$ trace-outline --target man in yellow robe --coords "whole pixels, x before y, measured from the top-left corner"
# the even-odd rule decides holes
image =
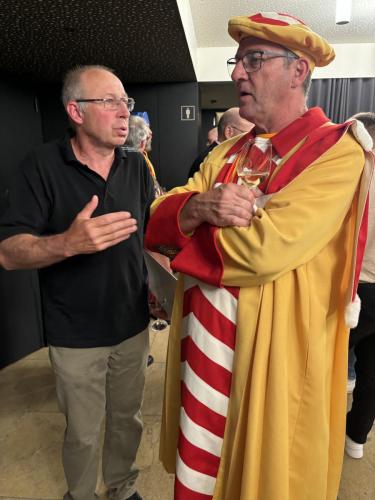
[[[293,16],[274,13],[262,13],[229,20],[229,33],[239,44],[235,58],[228,61],[237,89],[241,116],[256,124],[253,132],[229,140],[217,147],[186,186],[174,189],[154,202],[145,244],[172,257],[172,269],[180,272],[169,341],[161,442],[161,458],[168,472],[176,472],[175,500],[336,500],[342,463],[345,428],[348,329],[344,320],[346,306],[351,300],[352,279],[362,250],[357,251],[357,241],[363,234],[362,217],[372,162],[354,135],[370,150],[365,134],[356,123],[333,125],[317,107],[307,111],[306,99],[311,73],[315,65],[324,66],[334,58],[334,52],[328,43]],[[268,179],[254,191],[241,184],[235,172],[239,159],[256,134],[272,149],[272,168]]]

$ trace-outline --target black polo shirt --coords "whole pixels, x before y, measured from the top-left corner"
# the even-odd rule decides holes
[[[87,255],[77,255],[39,270],[44,324],[47,343],[56,346],[81,348],[114,345],[140,332],[147,326],[149,319],[147,297],[146,273],[143,257],[143,237],[150,205],[154,196],[153,183],[146,164],[141,154],[116,149],[114,162],[106,181],[75,158],[68,135],[61,140],[48,143],[31,153],[21,164],[9,193],[8,206],[0,218],[0,241],[17,234],[52,235],[66,231],[78,213],[95,194],[99,197],[99,204],[92,217],[116,211],[129,211],[138,223],[138,229],[129,239],[103,251]]]

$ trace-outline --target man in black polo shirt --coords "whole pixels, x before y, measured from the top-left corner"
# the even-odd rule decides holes
[[[146,164],[140,155],[122,150],[128,131],[129,112],[133,109],[134,101],[127,96],[120,80],[109,69],[99,66],[85,66],[67,73],[63,89],[63,101],[75,134],[44,145],[29,155],[21,165],[14,184],[9,193],[8,207],[0,220],[0,264],[7,269],[39,268],[45,333],[56,378],[57,393],[60,409],[66,415],[67,425],[63,449],[63,463],[69,490],[64,498],[78,500],[94,500],[97,470],[100,424],[106,414],[106,429],[103,456],[103,475],[111,499],[140,499],[134,485],[138,472],[134,464],[142,430],[140,413],[148,348],[148,313],[146,276],[143,258],[143,234],[153,196],[153,183]]]

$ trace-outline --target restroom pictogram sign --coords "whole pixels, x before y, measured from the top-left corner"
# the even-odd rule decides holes
[[[195,106],[193,105],[188,105],[184,106],[181,106],[181,120],[190,121],[194,121],[195,119]]]

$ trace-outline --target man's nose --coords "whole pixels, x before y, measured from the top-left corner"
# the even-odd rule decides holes
[[[130,116],[130,112],[128,108],[127,104],[124,103],[126,102],[120,101],[120,105],[118,111],[118,113],[122,116],[126,117],[127,118]]]
[[[247,79],[248,75],[244,68],[243,64],[241,59],[239,59],[235,66],[231,75],[231,79],[236,82],[237,81],[241,79]]]

